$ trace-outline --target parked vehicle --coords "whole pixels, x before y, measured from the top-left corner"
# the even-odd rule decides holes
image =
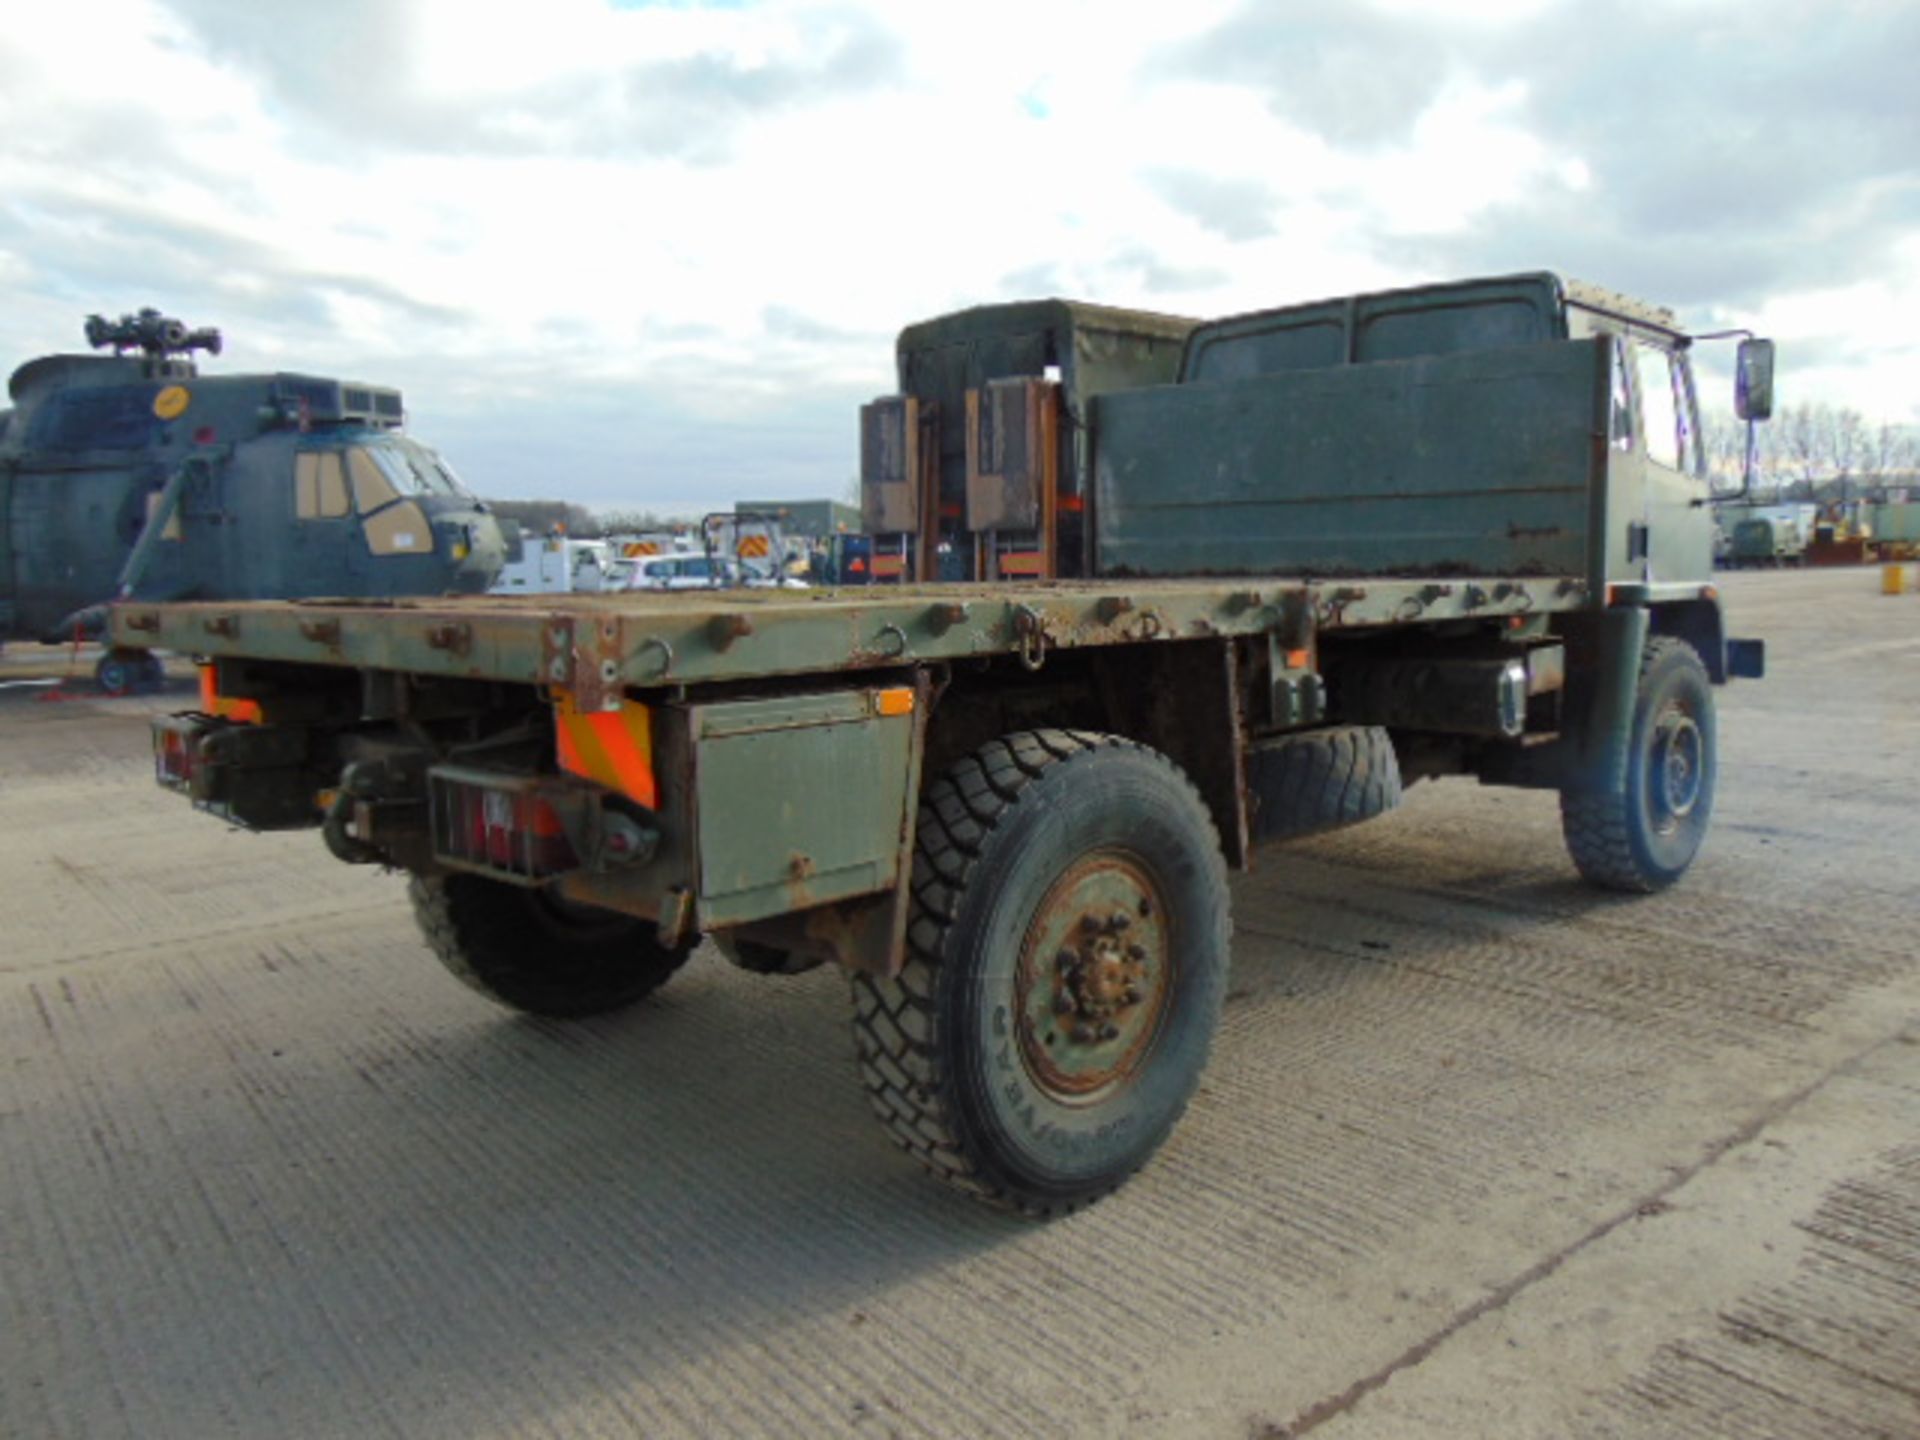
[[[518,554],[511,553],[491,587],[493,594],[563,594],[619,588],[610,575],[616,562],[608,542],[555,535],[536,540],[522,540]]]
[[[1730,562],[1735,568],[1802,564],[1806,545],[1805,537],[1797,521],[1785,518],[1751,517],[1736,522],[1731,533]]]
[[[115,598],[236,600],[314,595],[374,597],[484,591],[502,564],[505,543],[494,518],[434,451],[403,432],[404,406],[399,390],[295,373],[202,375],[193,355],[219,355],[223,337],[148,309],[115,321],[92,315],[84,328],[90,346],[113,353],[47,355],[20,365],[9,381],[10,409],[0,409],[0,637],[59,643],[103,635],[107,602]],[[108,649],[95,670],[101,688],[118,693],[160,677],[151,648],[134,637]]]
[[[642,557],[622,564],[620,584],[608,587],[632,590],[679,590],[724,589],[730,587],[808,589],[805,582],[774,571],[755,572],[731,557],[694,554]]]
[[[1193,1095],[1223,1001],[1230,938],[1227,874],[1271,843],[1378,816],[1431,775],[1556,791],[1572,865],[1595,886],[1644,893],[1678,882],[1706,839],[1719,767],[1713,686],[1764,669],[1760,642],[1727,638],[1711,568],[1711,527],[1686,335],[1669,312],[1540,274],[1356,296],[1194,326],[1172,383],[1102,388],[1064,359],[1113,354],[1127,314],[1098,309],[1098,345],[1080,336],[1074,305],[988,307],[911,327],[900,348],[902,394],[867,411],[871,485],[956,455],[1000,515],[1033,515],[1074,487],[1082,519],[1023,541],[1074,547],[1084,579],[883,586],[802,594],[741,590],[522,603],[497,597],[352,605],[213,607],[122,605],[113,630],[209,655],[201,710],[155,722],[157,777],[209,812],[254,829],[315,828],[340,860],[404,868],[425,940],[459,979],[510,1008],[561,1017],[629,1005],[670,979],[703,933],[744,970],[788,974],[829,960],[849,970],[860,1076],[887,1131],[937,1177],[998,1206],[1050,1216],[1099,1199],[1150,1159]],[[1771,409],[1771,348],[1749,338],[1739,352],[1739,411],[1755,421]],[[893,514],[921,551],[943,516]],[[976,427],[1033,414],[1020,446]]]

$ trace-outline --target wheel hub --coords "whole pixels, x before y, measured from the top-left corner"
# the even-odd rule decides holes
[[[1160,1023],[1172,972],[1165,910],[1153,879],[1130,857],[1108,854],[1087,858],[1060,878],[1042,901],[1029,930],[1019,970],[1021,1052],[1031,1076],[1059,1099],[1084,1100],[1126,1078],[1137,1067]]]
[[[1704,738],[1694,718],[1676,707],[1663,714],[1655,729],[1650,779],[1655,822],[1659,829],[1669,830],[1692,814],[1701,797],[1704,780],[1703,766]]]

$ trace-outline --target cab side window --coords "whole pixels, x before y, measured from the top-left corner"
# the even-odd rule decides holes
[[[1679,380],[1674,372],[1672,358],[1663,350],[1641,343],[1635,343],[1636,370],[1645,449],[1648,458],[1670,468],[1681,470],[1690,469],[1690,437],[1683,428]]]
[[[1624,340],[1614,339],[1611,343],[1612,356],[1611,375],[1610,438],[1613,448],[1623,451],[1632,450],[1634,433],[1629,383],[1627,375],[1627,348]]]

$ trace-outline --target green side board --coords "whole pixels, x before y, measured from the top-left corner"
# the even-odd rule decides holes
[[[1596,412],[1604,350],[1590,340],[1554,342],[1377,364],[1295,371],[1113,394],[1096,399],[1096,521],[1103,574],[1570,575],[1587,572],[1590,504],[1605,418]]]

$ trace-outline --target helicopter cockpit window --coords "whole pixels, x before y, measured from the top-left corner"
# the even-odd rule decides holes
[[[349,513],[348,492],[340,454],[335,451],[308,451],[297,452],[295,465],[296,517],[305,520],[342,518]]]
[[[364,519],[364,533],[369,547],[376,556],[432,552],[432,534],[422,507],[409,497],[438,492],[418,478],[415,467],[402,451],[389,445],[352,446],[347,453],[355,506]]]
[[[398,466],[404,465],[413,488],[420,494],[445,496],[466,497],[466,492],[445,462],[433,451],[405,437],[398,437],[388,452]],[[396,483],[402,483],[403,490],[408,487],[396,477]]]
[[[362,459],[355,461],[377,470],[387,490],[374,490],[369,493],[390,493],[382,503],[404,496],[449,497],[466,498],[466,494],[448,468],[433,452],[406,439],[400,439],[368,446],[351,452]],[[362,513],[370,513],[365,500],[359,502]],[[356,497],[360,492],[356,480]]]
[[[360,447],[353,447],[347,451],[349,472],[352,482],[355,509],[364,517],[401,498],[399,493],[383,466],[374,459],[379,452]]]

